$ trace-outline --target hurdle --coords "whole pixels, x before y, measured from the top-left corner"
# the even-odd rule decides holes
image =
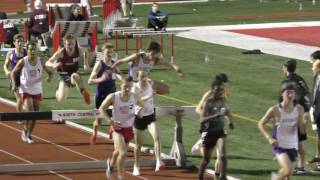
[[[71,6],[73,5],[77,5],[81,7],[82,14],[87,22],[88,18],[89,19],[87,10],[85,6],[83,6],[79,3],[74,3],[76,4],[70,3],[47,3],[46,5],[47,7],[49,19],[49,25],[50,31],[54,28],[55,22],[58,21],[65,21],[68,16],[72,13],[71,10]]]
[[[54,51],[58,50],[61,44],[61,38],[68,34],[73,34],[76,38],[80,47],[90,47],[91,52],[95,52],[96,50],[98,38],[97,40],[97,31],[98,21],[56,21],[55,25],[52,32],[53,40],[53,47]]]
[[[110,33],[114,34],[115,46],[115,50],[116,54],[118,54],[119,48],[119,38],[120,36],[124,36],[125,38],[125,51],[127,56],[128,54],[128,36],[124,33],[127,32],[143,32],[154,31],[152,30],[147,28],[139,27],[120,27],[118,28],[110,28],[106,29],[106,32],[112,32]],[[105,42],[108,42],[109,40],[108,35],[106,35],[105,38]]]
[[[164,37],[164,35],[166,35],[170,37],[170,62],[173,63],[174,63],[174,52],[175,54],[174,47],[174,38],[175,34],[174,32],[160,31],[151,31],[149,32],[129,32],[136,40],[136,50],[138,53],[138,50],[143,48],[142,45],[143,45],[142,41],[142,37],[148,37],[148,35],[151,39],[155,36],[160,36],[160,49],[161,53],[163,53]]]

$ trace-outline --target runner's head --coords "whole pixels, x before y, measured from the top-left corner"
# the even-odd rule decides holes
[[[138,72],[138,80],[139,82],[142,86],[146,85],[146,84],[148,80],[148,72],[141,70],[139,71]]]
[[[130,76],[127,77],[122,79],[121,86],[121,93],[125,95],[128,95],[130,93],[133,86],[133,82],[134,82],[132,77]]]
[[[28,45],[27,43],[27,55],[31,58],[32,58],[36,57],[37,47],[37,46],[36,42],[32,41],[29,41]]]
[[[65,50],[69,53],[73,53],[74,52],[76,43],[74,42],[76,42],[74,36],[71,34],[69,34],[65,36],[64,35],[63,40]]]
[[[290,81],[285,81],[285,82],[281,84],[280,91],[279,102],[286,101],[290,101],[294,102],[295,98],[296,90],[297,88],[295,83]]]
[[[15,34],[17,35],[14,35],[13,39],[15,47],[16,48],[18,49],[22,49],[24,45],[25,40],[24,42],[24,36],[20,34]]]
[[[109,61],[110,59],[111,61],[114,52],[113,49],[114,48],[113,44],[109,43],[105,43],[104,47],[103,45],[104,59]]]
[[[211,86],[211,90],[213,94],[214,99],[217,99],[224,98],[224,90],[225,90],[223,85],[223,81],[219,80],[220,79],[216,79],[212,82]]]
[[[160,44],[158,42],[152,41],[149,43],[149,45],[147,50],[151,59],[153,59],[157,58],[161,56],[160,49]]]

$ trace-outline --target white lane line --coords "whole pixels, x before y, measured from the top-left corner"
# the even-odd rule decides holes
[[[34,163],[28,160],[23,158],[23,157],[16,155],[2,149],[0,149],[0,151],[15,158],[25,162],[29,164],[34,164]],[[49,172],[58,176],[64,179],[71,180],[73,180],[67,177],[57,173],[58,172],[53,171],[49,171]]]

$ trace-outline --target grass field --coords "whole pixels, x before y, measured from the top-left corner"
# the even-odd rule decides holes
[[[277,103],[278,89],[283,77],[281,67],[286,58],[268,55],[242,55],[243,50],[212,44],[181,38],[176,38],[175,51],[176,49],[175,63],[179,65],[187,76],[181,79],[172,71],[157,67],[151,74],[152,79],[164,80],[171,88],[171,94],[164,96],[156,96],[156,106],[173,105],[195,105],[200,99],[203,93],[208,89],[214,74],[224,72],[229,75],[231,96],[229,102],[235,118],[235,130],[231,132],[228,137],[228,171],[229,175],[245,180],[263,180],[270,179],[270,172],[278,170],[278,165],[272,158],[271,147],[258,131],[257,122],[264,114],[268,107]],[[161,9],[170,13],[170,26],[185,26],[252,23],[265,22],[279,22],[316,20],[320,17],[296,17],[261,19],[235,19],[227,18],[231,16],[300,12],[317,12],[320,5],[312,6],[310,0],[301,1],[303,5],[303,11],[298,11],[298,3],[285,3],[285,0],[271,0],[267,3],[260,3],[256,0],[235,0],[225,2],[211,1],[203,3],[160,5]],[[49,84],[45,82],[44,99],[41,110],[56,109],[83,109],[94,108],[84,104],[80,95],[75,89],[71,90],[68,101],[60,103],[56,102],[54,95],[57,79],[56,75],[54,80]],[[199,137],[198,129],[199,125],[198,117],[184,117],[183,121],[184,133],[184,143],[189,159],[195,164],[199,164],[201,157],[188,154],[190,149]],[[173,139],[174,117],[158,118],[161,128],[161,136],[164,152],[169,153]],[[312,77],[310,63],[299,61],[297,73],[303,76],[311,87]],[[8,81],[4,76],[2,67],[0,73],[0,96],[5,98],[14,99],[8,91]],[[306,143],[307,151],[306,161],[313,156],[315,147],[314,132],[309,131],[309,139]],[[141,19],[141,24],[147,20],[143,17],[150,6],[136,6],[136,16]],[[308,174],[293,177],[294,180],[302,179],[307,180],[319,179],[319,175]],[[151,138],[147,135],[144,141],[146,145],[152,146]],[[91,126],[92,120],[82,120],[81,124]],[[165,44],[165,57],[168,57],[169,44]],[[208,63],[203,62],[205,54],[209,55],[210,59]],[[88,77],[88,73],[83,73],[85,82]],[[94,87],[90,86],[89,90],[94,94]],[[105,133],[107,127],[103,125],[102,129]],[[3,57],[1,57],[1,68],[3,64]],[[123,58],[123,50],[120,55]],[[122,66],[124,70],[128,66]],[[306,166],[309,171],[311,167]],[[147,38],[143,41],[147,43]]]

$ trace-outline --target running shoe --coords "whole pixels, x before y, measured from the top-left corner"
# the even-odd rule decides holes
[[[296,167],[293,172],[294,176],[295,175],[305,174],[306,173],[306,169],[305,171],[304,167],[302,167],[298,168],[300,167]]]
[[[201,150],[201,139],[200,139],[192,146],[191,150],[191,154],[196,155],[200,155],[201,153],[200,148]]]
[[[132,175],[135,176],[140,176],[140,171],[138,167],[134,166],[133,169]]]
[[[158,161],[155,169],[155,172],[159,172],[161,170],[165,169],[165,163],[162,161],[161,160],[158,164]]]
[[[319,163],[320,162],[320,158],[318,157],[314,157],[312,160],[308,161],[308,164]]]
[[[17,124],[23,124],[23,121],[21,120],[16,121]]]
[[[25,131],[22,131],[21,136],[21,138],[23,142],[27,142],[27,138],[28,139]]]
[[[35,142],[30,138],[32,137],[28,137],[27,140],[28,145],[29,144],[33,144]]]
[[[110,161],[110,159],[107,159],[107,160],[106,164],[107,162],[106,174],[107,180],[112,180],[112,171]]]
[[[89,104],[87,105],[91,104],[91,102],[90,95],[86,89],[85,88],[82,92],[82,95],[86,104]]]

